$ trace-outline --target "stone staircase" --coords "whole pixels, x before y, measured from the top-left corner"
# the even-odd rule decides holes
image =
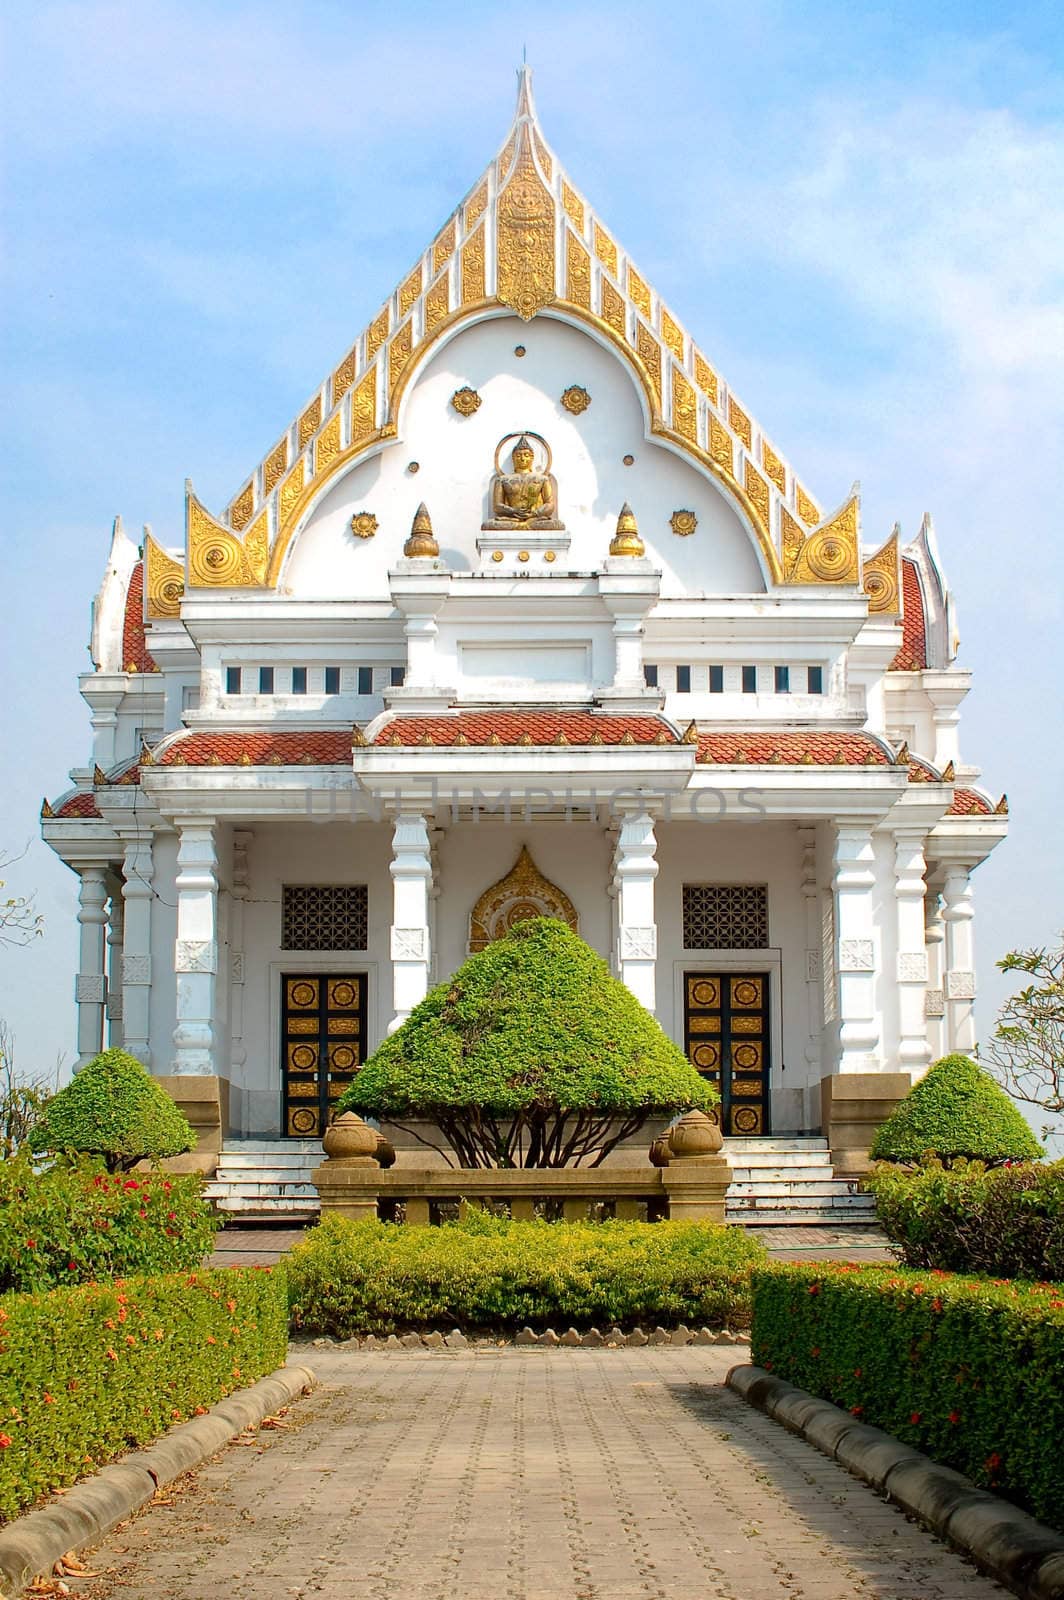
[[[788,1138],[729,1138],[725,1142],[734,1177],[726,1199],[726,1221],[747,1226],[818,1225],[831,1224],[850,1226],[875,1223],[873,1196],[860,1192],[856,1181],[835,1176],[827,1140],[813,1135]]]
[[[835,1177],[826,1139],[798,1136],[791,1138],[733,1138],[725,1141],[734,1179],[727,1196],[726,1220],[746,1226],[821,1225],[828,1223],[851,1226],[875,1222],[872,1196],[859,1193],[853,1180]],[[313,1220],[319,1212],[318,1195],[310,1181],[311,1171],[323,1158],[318,1140],[226,1140],[223,1147],[219,1166],[205,1193],[225,1216],[244,1221]]]

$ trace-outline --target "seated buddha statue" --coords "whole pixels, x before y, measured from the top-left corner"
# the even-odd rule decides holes
[[[527,436],[523,434],[513,447],[511,458],[512,469],[510,473],[494,472],[491,488],[491,517],[481,525],[484,529],[500,531],[561,530],[565,526],[557,517],[557,483],[550,471],[534,471],[535,451]]]

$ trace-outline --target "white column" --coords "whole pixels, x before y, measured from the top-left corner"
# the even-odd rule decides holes
[[[879,1030],[875,1007],[876,942],[874,924],[874,855],[871,834],[867,828],[841,825],[837,827],[834,864],[836,951],[840,1055],[838,1069],[840,1073],[876,1070],[881,1066],[877,1054]]]
[[[176,980],[176,1024],[173,1035],[175,1051],[171,1070],[178,1075],[215,1075],[216,1067],[213,1050],[215,988],[217,968],[217,862],[214,819],[190,818],[177,820],[179,840],[175,885],[177,898],[177,931],[174,956]]]
[[[393,884],[393,915],[390,944],[393,978],[393,1016],[388,1032],[394,1032],[427,993],[431,960],[429,914],[432,873],[429,834],[425,816],[417,813],[399,815],[393,831],[393,856],[390,867]]]
[[[231,903],[229,915],[230,1053],[230,1080],[239,1083],[243,1080],[242,1069],[246,1062],[247,1052],[243,1042],[245,963],[245,903],[250,891],[250,877],[249,852],[254,836],[250,830],[235,828],[232,837]]]
[[[803,900],[805,943],[806,1037],[804,1055],[808,1070],[807,1083],[816,1084],[817,1070],[822,1061],[821,1037],[824,1011],[821,990],[822,977],[821,966],[822,935],[817,874],[817,831],[815,825],[803,824],[797,830],[801,853],[801,891]]]
[[[652,1013],[656,1011],[656,976],[657,930],[655,916],[655,881],[658,871],[653,817],[644,812],[622,818],[614,861],[614,878],[617,894],[617,973],[639,1001]]]
[[[122,972],[124,909],[120,879],[113,876],[109,881],[108,932],[107,936],[108,956],[108,976],[106,1000],[106,1014],[108,1026],[108,1045],[112,1048],[124,1046]]]
[[[124,1048],[147,1066],[151,1064],[150,1035],[151,956],[153,848],[150,834],[127,839],[124,852],[123,873],[124,926],[122,972]]]
[[[78,1012],[77,1031],[78,1059],[74,1070],[78,1070],[102,1050],[106,992],[105,959],[107,918],[105,909],[107,898],[106,868],[102,865],[79,867],[80,879],[78,922],[80,929],[79,966],[75,982],[75,997]]]
[[[924,833],[916,830],[899,830],[895,835],[895,902],[896,910],[898,1025],[898,1066],[917,1078],[923,1074],[931,1058],[925,1011],[925,998],[928,981],[928,960],[925,942],[925,882]]]
[[[951,866],[947,870],[943,891],[942,919],[945,925],[945,961],[946,1051],[970,1054],[974,1049],[976,1041],[974,1017],[975,986],[973,908],[969,866]]]
[[[945,927],[942,919],[940,891],[936,888],[929,888],[925,905],[925,944],[928,956],[928,987],[925,992],[925,1014],[931,1060],[936,1060],[946,1053],[945,1024],[944,974],[945,960]]]

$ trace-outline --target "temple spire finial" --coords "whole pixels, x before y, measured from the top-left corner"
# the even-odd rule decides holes
[[[527,62],[526,52],[523,46],[522,66],[518,69],[518,88],[515,115],[515,122],[519,122],[522,118],[527,118],[533,122],[537,121],[532,88],[532,69]]]

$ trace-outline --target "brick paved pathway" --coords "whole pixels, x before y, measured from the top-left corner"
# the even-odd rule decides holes
[[[720,1385],[734,1352],[691,1348],[598,1351],[520,1350],[362,1354],[340,1350],[307,1350],[323,1387],[291,1411],[292,1431],[260,1433],[258,1445],[233,1445],[161,1504],[128,1523],[88,1559],[107,1576],[76,1589],[99,1600],[534,1600],[991,1600],[1004,1592],[835,1464],[743,1404]]]

